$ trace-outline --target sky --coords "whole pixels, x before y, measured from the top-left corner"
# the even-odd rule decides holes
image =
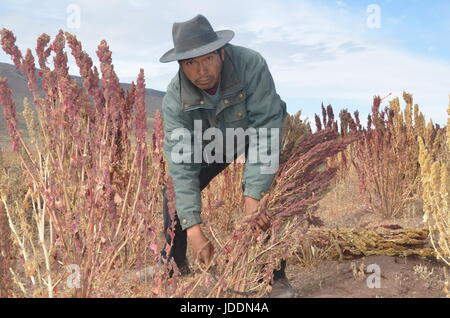
[[[402,97],[403,91],[410,92],[426,117],[442,125],[446,124],[450,90],[450,1],[446,0],[276,0],[230,0],[224,1],[204,0],[94,0],[62,1],[0,0],[0,26],[12,30],[17,38],[17,44],[24,53],[27,48],[35,49],[37,37],[44,32],[54,38],[59,29],[75,34],[97,66],[96,48],[102,39],[107,41],[113,54],[113,63],[121,82],[136,81],[140,68],[145,70],[147,87],[164,91],[178,69],[178,63],[161,64],[158,59],[172,47],[172,25],[192,18],[199,13],[205,15],[216,30],[231,29],[237,34],[231,43],[251,48],[261,53],[267,61],[278,92],[292,114],[299,111],[313,123],[313,115],[321,113],[321,104],[332,105],[336,115],[341,109],[358,110],[363,118],[369,114],[375,94],[385,98],[382,105],[386,106],[393,97]],[[12,63],[9,57],[0,49],[0,62]],[[74,61],[70,58],[70,74],[79,75]]]

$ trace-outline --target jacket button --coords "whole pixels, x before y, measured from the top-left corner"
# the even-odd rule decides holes
[[[244,117],[243,113],[239,113],[241,112],[237,113],[236,117],[239,118],[240,118]]]
[[[229,104],[229,100],[227,99],[225,99],[224,102],[224,104]]]
[[[245,96],[244,95],[243,93],[240,93],[239,96],[241,99]]]
[[[188,104],[185,103],[183,106],[186,107],[188,107]]]
[[[183,225],[186,225],[187,224],[187,220],[185,219],[183,219],[182,222]]]
[[[202,99],[202,101],[200,101],[200,104],[203,105],[205,103]]]

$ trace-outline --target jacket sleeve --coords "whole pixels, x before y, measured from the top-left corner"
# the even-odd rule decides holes
[[[169,167],[169,174],[172,178],[175,191],[176,207],[177,214],[183,230],[201,223],[200,213],[201,209],[200,184],[199,180],[200,164],[194,163],[193,157],[194,147],[193,149],[194,128],[192,120],[188,115],[184,113],[180,103],[180,99],[173,85],[170,84],[162,103],[162,109],[164,124],[164,150]],[[184,160],[180,160],[180,148],[183,147]]]
[[[256,129],[257,135],[255,142],[250,141],[248,153],[249,155],[258,153],[267,154],[265,159],[262,161],[258,154],[258,161],[246,160],[244,175],[245,186],[244,195],[260,200],[266,194],[270,187],[277,171],[279,163],[283,121],[287,115],[286,108],[286,104],[280,98],[276,91],[274,82],[265,60],[261,55],[256,54],[247,68],[251,75],[246,78],[247,86],[247,109],[249,121],[249,126]],[[267,139],[261,132],[260,128],[267,128]],[[275,132],[270,129],[275,127]]]

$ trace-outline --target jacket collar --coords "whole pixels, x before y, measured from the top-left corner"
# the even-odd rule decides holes
[[[228,49],[229,45],[225,46],[225,57],[222,70],[220,86],[220,90],[222,94],[222,97],[226,97],[240,91],[242,91],[243,87],[230,55],[227,49]],[[201,102],[205,99],[204,98],[199,88],[196,87],[186,76],[180,67],[178,74],[180,83],[180,96],[183,109],[187,111],[195,107],[204,106]]]

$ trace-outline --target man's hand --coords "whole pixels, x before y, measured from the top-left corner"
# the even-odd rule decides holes
[[[206,237],[201,229],[200,225],[196,225],[187,229],[187,234],[190,245],[192,248],[196,259],[207,266],[211,263],[214,253],[214,248],[210,241]]]
[[[253,217],[257,212],[258,214],[258,209],[260,201],[257,200],[251,197],[245,197],[245,214],[250,217]],[[259,212],[259,214],[257,218],[257,228],[261,230],[262,231],[266,231],[270,226],[270,220],[266,213],[264,212]]]

